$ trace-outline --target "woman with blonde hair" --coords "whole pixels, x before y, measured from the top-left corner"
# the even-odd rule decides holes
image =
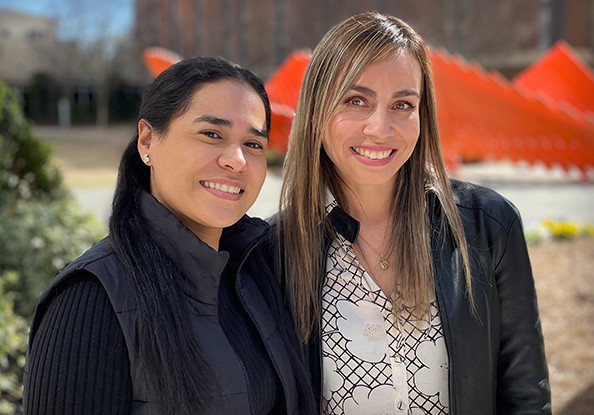
[[[425,43],[409,25],[394,17],[368,12],[351,17],[331,28],[314,51],[303,81],[285,165],[285,176],[277,225],[281,269],[299,333],[306,346],[314,386],[323,413],[456,414],[522,414],[551,413],[548,376],[533,279],[519,214],[511,203],[487,188],[449,180],[440,151],[431,65]]]

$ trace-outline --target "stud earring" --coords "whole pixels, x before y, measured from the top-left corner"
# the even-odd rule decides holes
[[[150,162],[150,158],[148,154],[144,154],[142,157],[142,159],[146,165],[147,164]]]

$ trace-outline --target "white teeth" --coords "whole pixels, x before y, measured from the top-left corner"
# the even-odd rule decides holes
[[[388,157],[389,157],[392,152],[392,150],[379,151],[380,152],[373,151],[366,149],[361,149],[356,147],[352,147],[354,151],[361,155],[371,159],[384,159]]]
[[[204,181],[203,184],[206,187],[222,191],[227,193],[236,194],[240,193],[241,189],[239,187],[231,186],[224,184],[212,182]]]

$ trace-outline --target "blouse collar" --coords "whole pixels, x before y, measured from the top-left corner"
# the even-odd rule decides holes
[[[333,229],[340,234],[351,243],[355,242],[359,233],[360,223],[340,207],[331,191],[326,188],[325,201],[325,206],[328,219],[329,219]]]

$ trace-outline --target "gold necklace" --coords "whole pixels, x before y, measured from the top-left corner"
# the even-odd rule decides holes
[[[369,246],[374,252],[380,256],[380,258],[379,265],[382,270],[386,270],[389,266],[390,265],[388,261],[384,258],[384,255],[379,252],[367,241],[366,241],[360,234],[356,237],[359,238]]]

